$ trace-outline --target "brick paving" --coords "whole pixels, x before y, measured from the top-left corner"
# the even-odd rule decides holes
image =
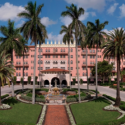
[[[45,121],[44,125],[70,125],[68,117],[66,112],[65,107],[64,105],[49,105],[47,109],[46,116],[45,117]]]

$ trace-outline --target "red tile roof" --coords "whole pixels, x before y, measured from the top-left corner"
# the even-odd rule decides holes
[[[43,70],[40,72],[69,72],[69,70],[66,70],[57,68],[53,68],[51,69]]]

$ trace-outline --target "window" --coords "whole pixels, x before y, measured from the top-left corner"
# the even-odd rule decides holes
[[[44,61],[40,60],[39,59],[38,64],[42,64],[43,62]]]
[[[45,67],[45,69],[50,69],[50,67]]]
[[[86,68],[84,67],[81,68],[84,70],[86,70]]]
[[[71,70],[73,70],[73,67],[71,67]]]
[[[31,67],[31,69],[34,69],[34,67]]]
[[[38,48],[38,52],[42,52],[42,51],[41,47],[39,50]]]
[[[26,76],[28,76],[28,73],[26,73]]]
[[[16,73],[16,76],[18,76],[18,73]]]
[[[34,63],[34,61],[31,61],[31,63]]]
[[[78,69],[80,69],[79,66]],[[77,70],[77,67],[76,68]]]
[[[60,55],[60,58],[62,58],[62,55]]]
[[[28,67],[25,67],[24,70],[28,70]]]
[[[58,64],[58,62],[57,61],[53,61],[53,64]]]
[[[71,58],[73,58],[73,55],[71,55]]]
[[[88,76],[86,75],[88,74],[83,72],[83,76]]]
[[[83,62],[83,64],[86,64],[86,62]]]
[[[21,70],[20,66],[18,69]]]
[[[18,68],[15,69],[18,70]]]
[[[45,55],[45,58],[47,58],[47,55]]]
[[[21,76],[21,73],[19,73],[19,76]]]
[[[15,63],[18,65],[18,62]]]
[[[71,52],[73,52],[73,49],[71,47]]]
[[[77,62],[80,63],[80,61]]]
[[[90,62],[90,64],[94,65],[94,62]]]
[[[124,59],[125,61],[125,56]]]
[[[58,58],[58,55],[56,55],[56,58]]]
[[[93,53],[95,53],[95,50],[93,50]]]
[[[73,61],[71,59],[71,64],[73,64]]]
[[[53,67],[55,69],[59,67]]]
[[[65,64],[65,61],[62,61],[59,63],[64,64]]]
[[[80,57],[80,55],[77,56]]]
[[[38,55],[38,58],[42,58],[43,56],[42,55]]]
[[[85,56],[82,57],[85,58]]]
[[[80,51],[80,49],[77,50]]]
[[[16,56],[16,59],[18,59],[18,56]]]
[[[53,58],[55,58],[55,55],[53,55]]]
[[[91,59],[94,59],[96,57],[94,56],[90,56]]]
[[[31,57],[34,57],[34,55],[31,55]]]
[[[50,61],[47,61],[44,63],[49,64],[50,64]]]
[[[98,58],[101,58],[101,55],[98,55]]]
[[[65,69],[65,67],[61,67],[61,69]]]
[[[85,52],[84,48],[83,51],[84,52]]]
[[[90,53],[92,53],[92,50],[90,50]]]

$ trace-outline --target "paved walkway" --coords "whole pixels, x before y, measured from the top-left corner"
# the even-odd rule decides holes
[[[65,108],[65,106],[61,105],[49,105],[47,109],[47,112],[45,117],[45,121],[44,125],[70,125],[67,114]]]

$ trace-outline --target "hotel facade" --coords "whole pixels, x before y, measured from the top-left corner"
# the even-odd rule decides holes
[[[41,84],[44,85],[46,84],[53,85],[54,79],[55,77],[58,81],[58,84],[67,84],[69,87],[69,78],[70,80],[69,74],[68,55],[68,44],[60,43],[60,41],[56,42],[57,41],[53,42],[51,40],[50,44],[48,41],[47,44],[42,44],[39,49],[39,45],[37,45],[36,56],[36,60],[34,60],[35,46],[28,46],[29,49],[28,50],[24,55],[24,63],[23,61],[23,57],[18,56],[14,51],[13,54],[13,60],[16,72],[15,71],[15,76],[17,76],[17,82],[20,82],[20,80],[23,75],[23,62],[24,64],[24,80],[26,83],[28,79],[28,75],[32,77],[31,81],[33,81],[34,65],[34,61],[36,61],[36,76],[38,76],[37,82],[38,80],[38,83],[40,79]],[[79,45],[78,47],[78,61],[79,75],[79,79],[81,79],[85,82],[87,81],[86,70],[86,49],[83,49],[83,51]],[[71,73],[70,71],[71,77],[71,82],[74,77],[75,78],[77,82],[77,76],[76,59],[75,40],[73,44],[70,43],[70,67]],[[88,57],[87,55],[88,63],[88,77],[91,78],[92,78],[91,69],[95,66],[96,50],[95,48],[91,48],[90,50],[89,48],[87,49],[88,53]],[[117,64],[116,60],[112,57],[106,57],[105,59],[102,53],[104,51],[100,49],[98,49],[98,62],[100,62],[104,60],[108,61],[110,64],[113,63],[112,77],[111,78],[113,81],[116,76],[115,75],[115,74],[117,70]],[[120,68],[121,70],[125,68],[125,57],[121,62]]]

